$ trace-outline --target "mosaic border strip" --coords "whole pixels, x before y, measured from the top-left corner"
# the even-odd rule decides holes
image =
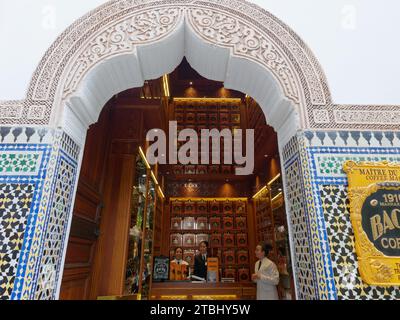
[[[337,156],[342,155],[343,158],[349,157],[354,160],[359,161],[363,160],[366,157],[381,161],[400,154],[400,147],[394,147],[390,148],[386,147],[371,147],[367,148],[363,147],[341,147],[333,146],[315,147],[309,146],[307,149],[309,159],[309,163],[312,176],[312,186],[318,219],[320,226],[319,231],[324,243],[322,247],[324,256],[329,256],[331,260],[331,250],[328,237],[328,231],[325,224],[325,218],[322,201],[320,194],[321,187],[328,185],[347,186],[347,178],[344,173],[341,177],[320,176],[318,173],[318,162],[315,158],[322,154],[327,154],[333,156]],[[331,262],[329,270],[330,274],[326,281],[332,282],[335,287],[335,299],[340,299],[347,298],[343,295],[343,291],[338,292],[336,288],[335,277]],[[353,298],[363,298],[363,296],[354,295]],[[376,293],[373,297],[377,298],[382,296]],[[368,287],[374,289],[376,286],[365,286]],[[356,280],[362,282],[360,277]],[[394,288],[394,292],[396,292],[396,288]],[[400,291],[396,294],[399,295]],[[398,159],[400,160],[400,155]]]
[[[49,206],[46,216],[46,221],[43,230],[43,242],[41,246],[33,280],[33,289],[30,295],[30,299],[55,299],[56,287],[60,276],[62,276],[61,265],[63,250],[68,243],[67,234],[69,216],[71,212],[73,193],[65,190],[58,190],[63,191],[68,195],[65,199],[65,207],[61,208],[56,203],[56,198],[61,196],[60,192],[56,195],[58,184],[67,184],[72,189],[74,189],[77,178],[77,162],[62,150],[60,150],[57,161],[56,172],[58,173],[61,169],[62,163],[66,163],[71,169],[69,182],[64,181],[65,175],[60,176],[54,179],[50,197],[52,201]],[[52,258],[44,254],[46,249],[53,250],[57,250],[54,248],[47,248],[48,243],[54,242],[55,235],[49,226],[50,224],[50,219],[59,219],[63,221],[61,233],[57,236],[60,238],[60,245],[57,253],[55,257],[56,261],[56,265],[52,265],[54,274],[54,279],[49,279],[48,271],[45,267],[53,263],[48,261],[46,264],[45,261]],[[62,217],[59,217],[60,213],[59,210],[63,210]],[[46,281],[42,281],[44,277]],[[50,283],[46,283],[47,279]]]
[[[313,251],[311,245],[310,230],[306,205],[303,203],[299,212],[295,212],[295,210],[289,210],[290,218],[289,216],[292,239],[290,239],[293,246],[292,258],[293,260],[295,280],[296,282],[297,294],[300,299],[313,299],[317,296],[318,288],[316,284],[316,274],[313,262]],[[304,215],[303,218],[305,222],[305,228],[307,240],[307,244],[302,243],[309,248],[309,261],[311,268],[312,279],[308,279],[312,281],[313,292],[308,292],[307,288],[305,288],[303,284],[307,279],[300,279],[300,274],[304,267],[303,262],[298,259],[302,258],[297,256],[296,242],[302,240],[297,237],[297,233],[296,231],[299,226],[293,226],[293,219],[299,220],[301,217],[295,214]],[[301,173],[301,163],[300,156],[295,156],[285,164],[285,175],[289,174],[292,166],[295,166]],[[296,208],[296,203],[291,203],[295,200],[289,198],[287,203],[290,203],[289,207]],[[297,182],[301,186],[305,186],[300,174]],[[304,202],[305,198],[304,190],[302,190],[299,196],[301,197],[303,202]],[[292,188],[290,185],[286,185],[289,193]],[[295,181],[290,181],[290,183],[295,183]],[[307,272],[307,270],[303,270],[303,272]]]
[[[16,273],[12,293],[10,298],[13,299],[17,296],[22,286],[24,279],[24,271],[23,267],[26,262],[28,252],[29,254],[31,243],[31,234],[35,228],[36,218],[38,211],[38,207],[42,198],[43,190],[43,180],[47,172],[47,161],[50,155],[52,146],[48,144],[0,144],[0,154],[5,151],[8,152],[37,152],[41,154],[41,162],[38,162],[37,175],[0,175],[0,182],[8,184],[15,183],[25,183],[34,185],[34,193],[30,210],[27,216],[25,233],[21,249],[19,253],[17,272]]]
[[[10,292],[10,285],[12,289],[9,299],[25,299],[34,298],[32,290],[35,273],[40,266],[35,264],[41,256],[42,250],[41,238],[45,236],[44,221],[48,218],[51,205],[54,201],[52,191],[56,182],[54,174],[58,173],[57,161],[66,160],[73,168],[72,176],[73,180],[68,186],[75,187],[80,147],[77,143],[61,130],[55,130],[45,127],[0,127],[0,156],[2,160],[1,164],[8,167],[0,172],[0,183],[7,184],[32,184],[34,188],[31,206],[26,217],[26,225],[23,235],[21,248],[18,252],[18,259],[14,257],[10,260],[16,269],[12,284],[6,284],[7,291]],[[56,268],[56,282],[58,280],[67,231],[69,213],[72,203],[73,192],[67,192],[69,198],[67,202],[65,228],[61,236],[62,240]],[[54,298],[57,285],[54,282],[52,296],[46,298]],[[33,159],[35,160],[26,164],[26,159]],[[62,175],[58,179],[65,179]]]
[[[310,234],[312,247],[318,287],[318,298],[324,300],[329,299],[333,299],[335,295],[335,287],[332,282],[331,275],[331,264],[330,255],[326,255],[325,241],[324,243],[325,236],[321,237],[321,231],[324,227],[318,217],[314,195],[314,191],[312,188],[312,175],[309,169],[309,162],[305,140],[303,135],[299,132],[299,148],[302,160],[302,170],[304,182],[304,187],[306,195],[308,218],[310,226]]]
[[[296,252],[292,252],[292,257],[294,261],[295,276],[296,280],[297,295],[302,299],[316,299],[319,295],[319,287],[317,283],[318,279],[315,267],[314,249],[313,248],[310,224],[309,213],[305,188],[305,183],[303,170],[304,154],[302,154],[300,145],[303,138],[300,133],[291,139],[285,146],[283,149],[284,166],[285,174],[285,180],[291,166],[296,162],[299,168],[298,175],[298,183],[302,186],[301,195],[303,204],[299,214],[303,214],[307,232],[307,244],[309,248],[311,271],[313,279],[314,292],[312,293],[301,291],[305,289],[300,284],[298,271],[305,266],[299,266],[299,261],[297,261]],[[293,239],[291,239],[292,244],[296,242],[296,236],[294,235],[295,229],[291,222],[291,232]],[[285,181],[287,190],[291,190],[291,186],[286,183],[290,182]],[[287,202],[291,203],[293,199],[287,198]],[[290,215],[295,215],[296,213],[289,210]],[[295,208],[297,204],[293,204]],[[291,221],[293,217],[289,217]]]

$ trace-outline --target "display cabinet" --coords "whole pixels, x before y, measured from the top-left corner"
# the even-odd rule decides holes
[[[220,98],[216,99],[204,98],[174,98],[171,104],[171,110],[169,120],[177,122],[177,126],[178,134],[181,130],[191,128],[200,134],[202,129],[211,129],[215,128],[219,130],[229,129],[233,132],[238,129],[245,129],[245,122],[241,115],[241,111],[244,107],[242,99],[238,98]],[[200,164],[194,165],[175,166],[174,174],[177,175],[216,175],[214,174],[230,175],[234,173],[235,166],[231,165],[223,165],[223,157],[221,153],[221,165],[204,165]],[[180,141],[177,146],[183,145],[186,142]],[[201,159],[202,154],[199,152],[199,164]]]
[[[221,277],[234,274],[233,281],[238,281],[237,274],[238,269],[243,268],[247,269],[250,268],[247,236],[248,232],[247,227],[247,198],[171,198],[169,203],[171,215],[170,220],[167,224],[170,228],[169,254],[171,259],[173,258],[174,248],[183,246],[184,252],[184,259],[188,262],[191,269],[193,268],[194,256],[197,253],[200,242],[204,240],[209,241],[209,249],[211,256],[219,258],[220,272]]]
[[[156,178],[141,149],[140,149],[137,157],[134,184],[132,189],[129,236],[124,295],[134,295],[138,299],[148,299],[149,294],[152,282],[152,267],[155,248],[154,246],[155,238],[159,232],[155,232],[160,226],[164,198],[162,190]]]

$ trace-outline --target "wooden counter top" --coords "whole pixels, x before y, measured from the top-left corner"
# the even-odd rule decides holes
[[[150,297],[154,300],[169,300],[171,299],[176,300],[180,299],[185,300],[197,299],[202,300],[208,300],[213,299],[224,300],[255,299],[256,293],[256,288],[255,284],[249,282],[247,283],[195,283],[183,281],[166,281],[164,282],[158,282],[152,283],[152,287]]]

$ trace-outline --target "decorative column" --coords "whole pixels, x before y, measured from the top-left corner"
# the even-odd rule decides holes
[[[73,197],[75,192],[78,163],[80,148],[71,138],[60,130],[47,127],[0,127],[0,248],[0,296],[4,299],[56,299],[58,282],[62,274],[62,265],[72,209]]]
[[[347,178],[342,166],[346,160],[361,161],[386,161],[400,163],[400,133],[387,131],[300,131],[282,150],[285,175],[287,208],[289,219],[297,293],[299,299],[400,299],[400,288],[396,286],[384,287],[367,285],[360,277],[354,243],[354,234],[350,219]]]

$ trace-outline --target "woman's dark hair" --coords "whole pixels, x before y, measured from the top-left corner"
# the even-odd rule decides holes
[[[259,247],[260,245],[262,249],[262,252],[263,250],[266,257],[272,249],[272,246],[270,244],[266,243],[259,243]]]
[[[205,244],[205,245],[208,249],[208,241],[204,240],[200,242],[199,245],[204,244]]]
[[[176,254],[176,252],[178,249],[182,249],[181,250],[183,254],[183,248],[181,247],[176,247],[174,250],[174,254]]]

